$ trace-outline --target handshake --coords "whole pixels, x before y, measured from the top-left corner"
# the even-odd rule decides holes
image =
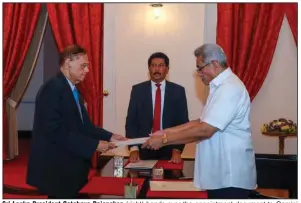
[[[165,133],[167,133],[162,130],[160,130],[150,135],[150,137],[140,138],[134,139],[130,139],[130,140],[134,142],[136,141],[137,143],[135,144],[143,144],[142,148],[149,148],[157,150],[158,149],[162,147],[162,138]],[[113,134],[109,142],[108,141],[100,140],[96,150],[102,153],[103,153],[118,147],[118,142],[119,144],[121,143],[128,140],[129,142],[129,139],[125,137],[117,134]]]

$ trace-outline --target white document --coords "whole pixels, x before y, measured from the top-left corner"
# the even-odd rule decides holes
[[[134,163],[130,163],[128,164],[123,168],[128,169],[152,169],[158,161],[156,160],[140,160],[141,161]]]
[[[179,181],[150,181],[150,190],[153,191],[201,191],[201,190],[195,187],[193,182]]]
[[[112,143],[113,143],[118,147],[123,146],[134,145],[139,144],[143,144],[150,138],[148,137],[143,137],[145,138],[141,138],[129,139],[124,141],[116,140],[112,141]]]

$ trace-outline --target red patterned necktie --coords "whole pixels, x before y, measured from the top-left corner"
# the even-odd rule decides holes
[[[161,120],[161,92],[160,88],[161,84],[156,84],[157,88],[156,92],[155,103],[154,112],[153,127],[152,132],[156,132],[156,131],[160,130]]]

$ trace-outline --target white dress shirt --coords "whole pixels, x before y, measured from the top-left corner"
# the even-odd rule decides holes
[[[72,81],[69,81],[66,77],[66,79],[68,82],[71,88],[72,91],[72,93],[75,87],[75,85],[70,82]]]
[[[210,91],[207,102],[201,115],[200,120],[209,124],[219,129],[212,137],[197,144],[195,159],[194,183],[197,188],[204,189],[219,189],[229,187],[236,187],[246,189],[256,189],[256,172],[255,157],[250,129],[250,100],[249,95],[242,81],[228,68],[209,83]]]
[[[161,92],[161,111],[160,126],[161,131],[163,128],[162,120],[163,116],[164,102],[165,90],[166,84],[166,80],[164,80],[158,84],[161,84],[160,88]],[[156,96],[156,92],[158,87],[157,87],[155,82],[151,81],[152,100],[153,114],[153,118],[154,116],[155,102]],[[132,146],[130,149],[130,151],[132,151],[139,150],[137,146]]]

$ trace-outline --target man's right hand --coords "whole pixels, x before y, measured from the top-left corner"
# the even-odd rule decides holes
[[[115,144],[105,141],[99,141],[99,143],[96,150],[102,153],[107,152],[109,150],[113,149],[117,147]]]
[[[133,163],[136,162],[138,162],[140,160],[139,155],[139,151],[137,150],[133,151],[130,152],[129,161]]]
[[[164,130],[159,130],[151,134],[149,135],[151,136],[161,136],[165,134],[166,133],[168,133]]]

